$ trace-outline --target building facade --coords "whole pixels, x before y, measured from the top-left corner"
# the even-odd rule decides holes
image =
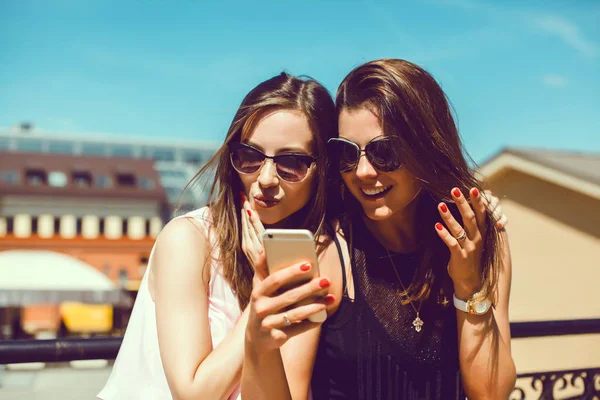
[[[112,135],[80,134],[73,135],[39,132],[28,124],[21,124],[11,128],[0,128],[0,152],[13,153],[36,153],[73,156],[130,159],[144,159],[154,161],[154,166],[166,191],[172,215],[178,205],[184,211],[192,209],[205,205],[207,198],[207,190],[203,187],[190,188],[180,197],[181,191],[184,187],[194,176],[202,165],[213,156],[220,144],[210,142],[165,140],[146,138],[137,138]]]

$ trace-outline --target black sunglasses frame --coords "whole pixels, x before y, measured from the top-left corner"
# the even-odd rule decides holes
[[[276,168],[277,176],[282,180],[288,183],[298,183],[303,181],[306,177],[310,168],[317,160],[317,158],[313,156],[305,154],[289,153],[272,156],[268,156],[258,149],[250,145],[239,142],[233,142],[228,144],[231,164],[238,173],[245,175],[250,175],[255,174],[261,170],[266,160],[268,159],[272,160]],[[261,164],[254,172],[245,172],[238,169],[235,165],[233,158],[233,153],[241,149],[248,149],[258,154],[262,157]],[[297,181],[291,181],[283,177],[279,170],[278,161],[283,158],[293,158],[302,162],[307,165],[306,173]]]
[[[369,151],[369,147],[374,143],[382,141],[390,142],[392,143],[398,139],[388,136],[379,136],[374,138],[366,144],[364,150],[356,143],[344,138],[332,138],[328,140],[327,144],[330,145],[333,143],[343,143],[351,145],[356,149],[356,158],[354,162],[350,164],[352,168],[343,169],[338,165],[339,172],[350,172],[356,169],[363,154],[364,154],[371,165],[375,168],[383,172],[392,172],[398,169],[402,166],[402,162],[399,160],[391,160],[386,162],[393,162],[393,168],[383,167],[372,155]],[[335,154],[333,157],[337,157]]]

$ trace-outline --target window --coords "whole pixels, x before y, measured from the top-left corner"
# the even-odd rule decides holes
[[[188,163],[197,164],[198,164],[202,163],[203,159],[203,158],[202,154],[198,151],[185,151],[184,154],[184,161]]]
[[[140,180],[140,186],[145,189],[147,190],[151,190],[155,188],[155,183],[153,179],[146,177],[142,177]]]
[[[104,175],[98,175],[96,178],[96,185],[99,187],[104,188],[108,188],[112,186],[112,179],[110,176]]]
[[[7,216],[6,219],[6,229],[7,234],[12,234],[14,230],[14,217],[12,216]]]
[[[92,183],[92,174],[87,171],[73,171],[72,174],[72,181],[75,186],[81,188],[90,187]]]
[[[173,150],[167,149],[162,149],[158,148],[153,151],[152,158],[156,161],[172,161],[175,159],[174,152]]]
[[[72,154],[73,152],[73,144],[68,142],[63,142],[58,141],[54,142],[50,142],[49,145],[49,152],[55,154]]]
[[[33,152],[38,153],[43,151],[43,145],[42,141],[38,140],[27,139],[25,140],[18,140],[17,143],[17,149],[22,152]]]
[[[38,232],[38,217],[36,216],[32,216],[31,219],[31,233],[33,234],[37,234]]]
[[[81,235],[82,233],[82,225],[83,219],[82,217],[78,217],[77,219],[76,217],[76,231],[77,235]]]
[[[65,187],[67,184],[67,179],[66,175],[62,172],[58,171],[53,171],[49,173],[48,178],[48,182],[50,186],[55,187]]]
[[[197,203],[197,202],[189,188],[182,193],[182,190],[177,188],[171,187],[166,188],[168,200],[172,204],[176,203],[179,198],[180,205],[193,205]]]
[[[160,176],[163,178],[172,179],[170,178],[182,179],[187,180],[188,176],[186,174],[183,170],[163,170],[161,171],[160,172]]]
[[[136,177],[133,173],[121,172],[122,173],[117,173],[116,177],[117,183],[120,186],[125,186],[134,187],[136,184]]]
[[[28,184],[32,186],[37,186],[46,185],[47,183],[47,175],[45,171],[40,169],[28,169],[26,172],[26,179]]]
[[[5,138],[0,138],[0,150],[7,150],[10,148],[10,144],[9,139]]]
[[[8,184],[18,184],[20,181],[20,177],[17,171],[14,171],[8,170],[6,171],[2,171],[2,181]]]
[[[122,265],[119,271],[119,278],[118,276],[119,282],[121,287],[125,287],[127,285],[128,279],[128,273],[125,267],[123,266]]]
[[[82,147],[82,152],[83,154],[92,155],[106,155],[106,146],[102,144],[84,143]]]
[[[133,150],[131,147],[121,146],[115,146],[113,147],[112,147],[110,152],[111,156],[122,157],[124,157],[129,158],[133,156]]]

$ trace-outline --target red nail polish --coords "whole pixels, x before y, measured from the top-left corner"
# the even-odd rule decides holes
[[[446,204],[442,204],[440,207],[440,208],[444,213],[448,212],[448,208],[447,208]]]
[[[480,197],[479,196],[479,192],[477,188],[474,188],[472,191],[473,196],[476,198]]]
[[[244,192],[240,192],[239,195],[242,202],[246,201],[245,200],[245,196]]]
[[[251,217],[252,215],[251,211],[249,210],[247,210],[248,216]]]
[[[443,228],[442,224],[440,223],[436,223],[436,225],[435,225],[437,230],[441,231]]]
[[[499,222],[498,221],[497,226],[498,228],[502,229],[503,228],[503,224]]]
[[[453,192],[454,196],[458,198],[459,197],[461,196],[461,191],[457,188],[453,190]]]
[[[300,267],[301,271],[305,272],[309,270],[311,267],[311,265],[309,264],[302,264]]]
[[[325,300],[324,298],[326,304],[329,305],[333,304],[335,301],[335,296],[331,294],[327,294],[329,295],[325,296]]]
[[[323,288],[329,287],[330,283],[330,281],[326,278],[324,278],[320,280],[319,285],[322,289]]]

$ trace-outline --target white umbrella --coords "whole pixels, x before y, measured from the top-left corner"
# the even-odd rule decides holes
[[[66,301],[77,301],[89,303],[105,303],[131,305],[131,299],[123,291],[118,289],[110,279],[90,265],[70,256],[55,252],[43,250],[10,250],[0,252],[0,306],[19,306],[28,304],[51,303],[58,303]]]

